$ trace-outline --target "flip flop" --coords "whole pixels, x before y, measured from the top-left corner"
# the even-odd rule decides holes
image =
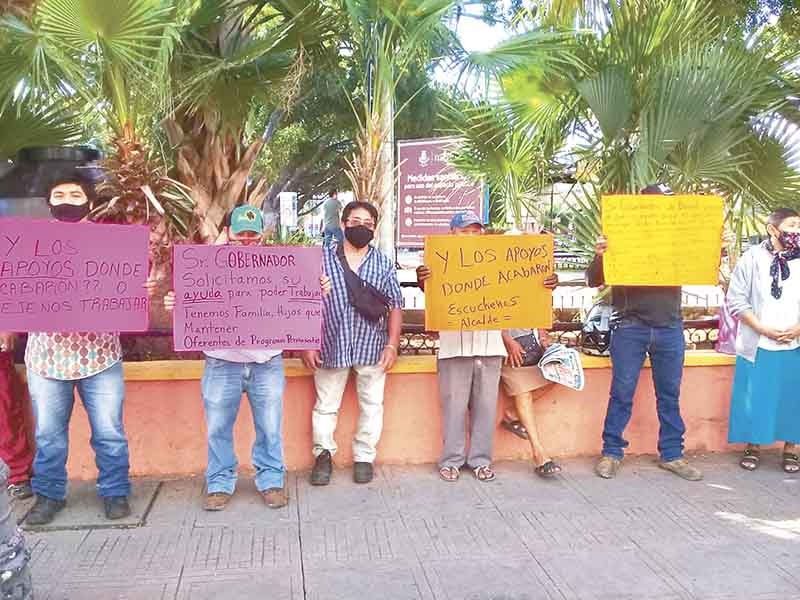
[[[562,470],[560,466],[553,461],[551,460],[535,468],[535,473],[543,478],[551,478],[559,474]]]
[[[459,478],[460,473],[458,467],[442,467],[439,471],[440,478],[445,481],[450,482],[456,482]]]
[[[524,440],[528,440],[529,436],[527,430],[522,423],[518,420],[503,419],[501,422],[501,426],[508,431]]]
[[[747,448],[744,452],[742,457],[739,463],[742,468],[749,471],[753,471],[757,469],[759,465],[760,458],[759,454],[759,450],[751,448]]]
[[[797,454],[784,452],[782,458],[782,465],[784,472],[791,474],[796,474],[800,469],[800,460]]]

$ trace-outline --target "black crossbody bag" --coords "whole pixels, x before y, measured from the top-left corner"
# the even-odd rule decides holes
[[[521,345],[523,350],[523,361],[521,366],[525,367],[537,365],[541,360],[544,354],[544,349],[539,342],[535,334],[531,333],[526,335],[515,338],[515,341]]]
[[[337,249],[337,256],[342,267],[350,303],[361,316],[371,322],[378,322],[387,316],[390,305],[390,299],[374,286],[360,278],[350,267],[345,256],[343,247],[340,245]]]

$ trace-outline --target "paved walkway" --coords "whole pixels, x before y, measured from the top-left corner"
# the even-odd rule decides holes
[[[482,485],[466,475],[457,484],[440,483],[432,466],[381,467],[372,485],[355,486],[348,471],[338,471],[330,488],[311,488],[304,473],[289,477],[292,502],[286,510],[270,511],[261,504],[249,481],[243,481],[229,511],[205,514],[199,508],[203,487],[200,479],[161,482],[141,527],[130,529],[91,528],[26,534],[33,551],[33,573],[37,600],[154,599],[430,600],[629,599],[775,600],[800,599],[800,479],[785,477],[777,468],[778,455],[769,455],[758,472],[750,474],[738,468],[734,455],[719,455],[697,459],[708,475],[703,483],[688,483],[656,468],[651,458],[629,460],[615,481],[603,481],[592,475],[590,460],[565,461],[565,475],[554,481],[540,481],[525,463],[498,463],[498,480]],[[98,508],[85,501],[67,508],[74,512]]]

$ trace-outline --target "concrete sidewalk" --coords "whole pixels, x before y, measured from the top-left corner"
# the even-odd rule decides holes
[[[275,512],[263,506],[250,480],[242,480],[231,507],[223,513],[201,512],[202,479],[136,483],[154,493],[137,495],[142,526],[128,529],[91,527],[28,534],[37,600],[188,599],[397,600],[670,599],[800,599],[800,478],[786,476],[779,470],[778,455],[768,454],[755,474],[741,470],[733,454],[697,458],[707,477],[700,483],[685,482],[657,468],[651,458],[628,459],[616,480],[606,481],[593,476],[591,460],[565,460],[563,477],[543,482],[525,463],[498,463],[496,482],[481,485],[467,471],[455,485],[439,481],[434,466],[381,466],[372,485],[356,486],[349,470],[338,470],[329,488],[311,488],[304,473],[290,475],[291,505]],[[84,499],[70,503],[63,517],[71,523],[99,523],[97,501]]]

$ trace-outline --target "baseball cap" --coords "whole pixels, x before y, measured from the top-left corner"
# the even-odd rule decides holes
[[[236,207],[231,213],[230,218],[230,229],[232,233],[237,234],[244,232],[253,232],[258,234],[262,234],[264,229],[264,223],[262,214],[260,210],[252,206],[246,205]]]
[[[674,195],[674,192],[666,185],[662,183],[657,183],[655,184],[651,184],[642,189],[640,193],[642,194],[663,195]]]
[[[477,214],[471,211],[463,211],[455,213],[450,222],[450,229],[461,229],[476,224],[484,227],[483,222]]]

